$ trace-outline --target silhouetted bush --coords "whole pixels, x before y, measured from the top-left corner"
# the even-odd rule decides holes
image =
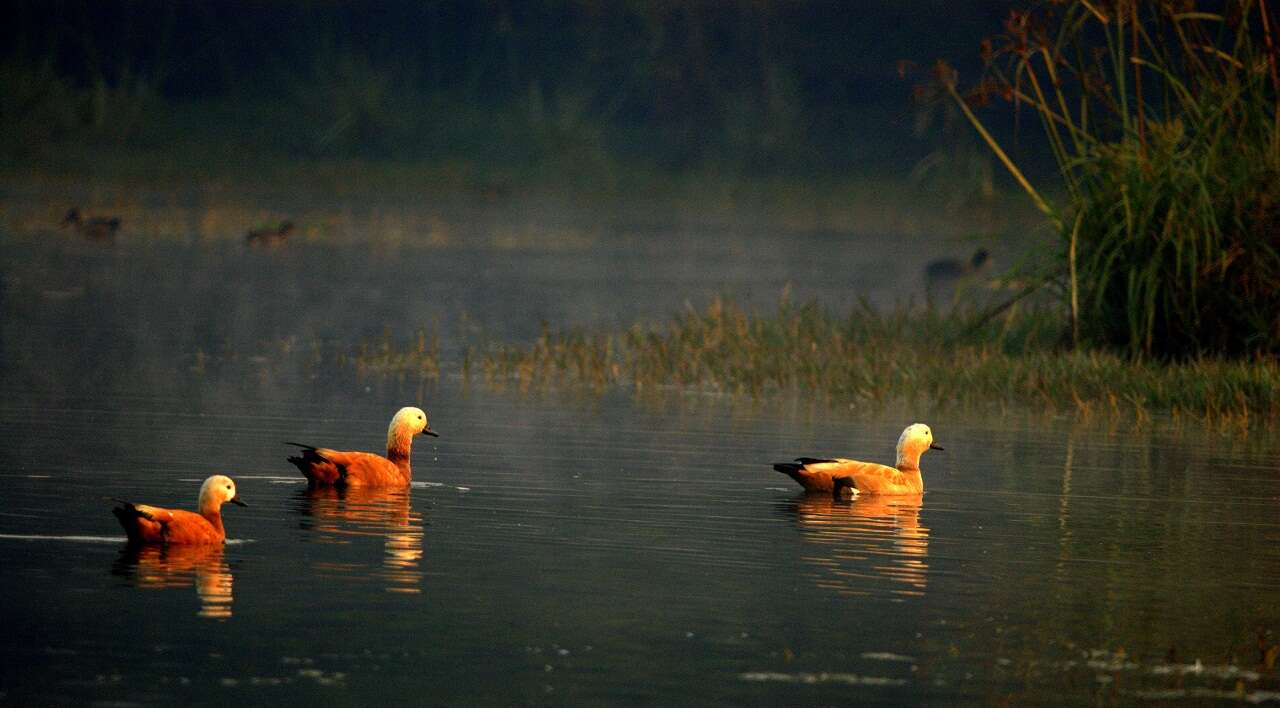
[[[984,43],[987,72],[979,87],[965,98],[955,91],[955,73],[940,64],[940,78],[982,133],[985,129],[968,106],[998,98],[1035,111],[1058,164],[1066,201],[1055,207],[1035,189],[989,134],[988,143],[1062,233],[1062,271],[1080,339],[1142,355],[1186,357],[1203,353],[1238,355],[1280,353],[1280,102],[1274,22],[1266,2],[1086,2],[1078,0],[1009,13],[1002,36]]]

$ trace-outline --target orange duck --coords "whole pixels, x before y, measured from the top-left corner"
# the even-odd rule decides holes
[[[251,247],[265,247],[270,248],[284,245],[295,229],[295,224],[291,221],[285,221],[274,228],[265,228],[248,231],[245,238],[246,244]]]
[[[848,482],[837,487],[834,479],[847,477],[854,492],[862,494],[903,495],[923,493],[923,482],[919,465],[921,455],[927,450],[943,450],[934,443],[931,429],[926,425],[917,423],[909,426],[902,433],[897,444],[897,459],[894,467],[873,463],[840,458],[826,459],[801,457],[792,462],[773,464],[774,469],[789,476],[809,492],[826,492],[838,495],[849,486]]]
[[[205,480],[201,487],[198,502],[198,513],[175,509],[169,509],[117,500],[120,505],[112,510],[126,532],[130,543],[190,544],[219,544],[225,542],[225,532],[220,511],[223,504],[228,502],[243,506],[248,506],[237,497],[235,483],[228,476],[214,475]]]
[[[70,227],[85,238],[92,241],[105,242],[114,241],[115,235],[121,225],[121,219],[117,217],[100,217],[84,218],[78,208],[71,208],[66,215],[61,223],[62,227]]]
[[[388,429],[386,457],[368,452],[340,451],[295,443],[285,443],[302,448],[302,456],[286,458],[302,472],[311,486],[358,486],[407,487],[411,480],[410,454],[413,436],[419,434],[438,436],[437,432],[430,429],[426,413],[420,408],[406,407],[399,410],[392,419]]]
[[[973,255],[969,261],[965,262],[952,258],[934,260],[927,264],[924,270],[926,297],[930,301],[949,292],[954,296],[960,287],[968,284],[972,285],[991,269],[993,261],[988,251],[981,247]]]

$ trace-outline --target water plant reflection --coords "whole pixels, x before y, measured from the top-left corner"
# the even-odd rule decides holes
[[[226,619],[232,616],[233,578],[230,568],[224,559],[224,548],[222,544],[197,545],[160,545],[130,544],[121,551],[112,568],[113,574],[126,578],[130,585],[144,589],[184,588],[193,585],[202,603],[197,616],[218,619]]]
[[[299,492],[298,509],[303,518],[303,526],[315,532],[317,542],[348,544],[363,538],[382,538],[384,550],[376,577],[383,579],[387,592],[416,593],[421,591],[424,532],[421,515],[412,509],[409,491],[404,489],[354,488],[312,488]],[[370,568],[364,563],[336,563],[325,561],[316,569],[341,575],[362,574]]]
[[[821,553],[805,553],[803,559],[819,569],[812,576],[818,585],[844,595],[868,595],[886,586],[884,580],[890,580],[889,592],[902,598],[923,596],[927,587],[929,529],[919,523],[922,495],[856,497],[851,500],[837,500],[828,495],[804,495],[784,508],[793,515],[805,541],[821,546]]]

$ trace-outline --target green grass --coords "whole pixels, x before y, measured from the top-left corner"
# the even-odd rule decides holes
[[[1266,0],[1233,0],[1223,3],[1104,3],[1070,0],[1010,13],[1002,35],[983,44],[987,73],[972,94],[960,96],[955,71],[940,63],[937,79],[1060,235],[1059,267],[1052,277],[1067,282],[1075,340],[1141,356],[1193,358],[1207,353],[1244,357],[1280,353],[1280,82],[1274,22]],[[1057,164],[1065,198],[1048,199],[1028,180],[970,107],[995,99],[1037,117]]]
[[[641,391],[662,387],[709,390],[757,398],[798,393],[833,407],[875,410],[906,405],[920,411],[1044,411],[1085,416],[1120,417],[1142,422],[1161,416],[1231,427],[1273,424],[1280,415],[1280,365],[1272,358],[1237,360],[1198,358],[1172,363],[1134,360],[1114,353],[1073,351],[1057,345],[1062,338],[1060,318],[1043,313],[1014,313],[979,327],[972,315],[926,311],[879,314],[865,307],[841,317],[813,304],[796,307],[784,302],[773,315],[753,315],[719,300],[702,311],[687,311],[667,323],[614,333],[546,332],[529,346],[497,345],[473,352],[468,367],[491,384],[529,390],[564,387],[603,392],[614,389]]]

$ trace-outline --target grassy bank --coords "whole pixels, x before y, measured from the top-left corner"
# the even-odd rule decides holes
[[[467,377],[524,390],[564,387],[601,392],[619,389],[643,390],[664,387],[710,390],[758,398],[799,393],[832,406],[874,410],[903,405],[919,411],[1045,411],[1058,414],[1129,418],[1140,424],[1159,417],[1232,428],[1273,425],[1280,417],[1280,365],[1272,358],[1233,361],[1202,358],[1174,363],[1138,361],[1108,353],[1072,351],[1059,347],[1062,320],[1035,313],[1017,314],[977,327],[974,317],[928,312],[881,314],[861,308],[843,317],[813,305],[795,306],[784,302],[774,314],[751,315],[729,303],[717,301],[703,311],[688,311],[665,323],[611,333],[547,332],[527,346],[502,345],[473,350],[463,368]],[[364,372],[386,374],[424,369],[412,350],[428,355],[432,348],[424,340],[404,351],[384,343],[377,349],[366,349],[361,365]]]
[[[485,237],[510,244],[512,224],[525,228],[572,225],[578,219],[597,232],[599,225],[732,228],[765,224],[780,231],[813,229],[866,234],[888,233],[942,240],[1027,231],[1035,213],[1013,194],[997,194],[957,203],[954,183],[919,183],[883,167],[854,174],[816,176],[754,175],[711,164],[675,174],[644,164],[609,162],[586,166],[547,160],[518,168],[473,161],[436,162],[315,158],[280,159],[194,141],[153,150],[112,146],[45,146],[40,161],[0,163],[0,236],[34,237],[56,231],[69,206],[77,206],[89,214],[122,217],[120,243],[240,241],[247,229],[288,219],[299,223],[298,241],[309,243],[483,247]],[[580,232],[555,243],[557,228],[544,228],[534,247],[583,247]]]

